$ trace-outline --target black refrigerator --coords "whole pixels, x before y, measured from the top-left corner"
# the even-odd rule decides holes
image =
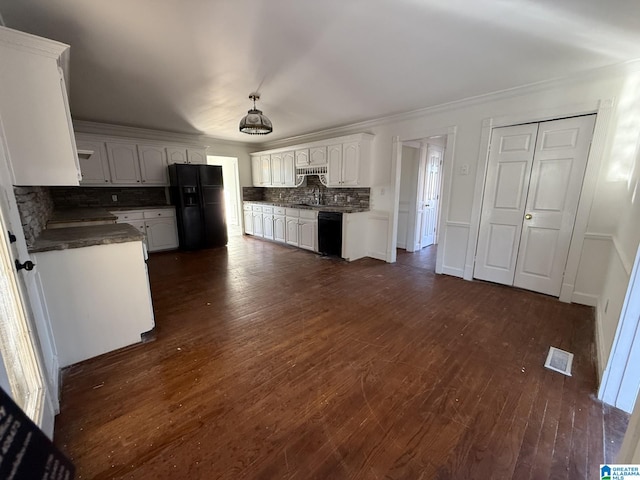
[[[169,168],[171,199],[176,208],[179,239],[181,249],[189,250],[225,246],[228,240],[223,197],[223,179],[221,166],[186,164],[171,164]]]

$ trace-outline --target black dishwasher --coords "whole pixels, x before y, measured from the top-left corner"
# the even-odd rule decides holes
[[[342,253],[342,213],[338,212],[330,212],[320,211],[318,214],[318,234],[319,252],[324,255],[336,255],[341,257]]]

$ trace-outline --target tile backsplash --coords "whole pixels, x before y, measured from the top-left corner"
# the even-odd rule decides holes
[[[56,208],[77,207],[138,207],[164,205],[168,203],[165,187],[53,187],[49,187],[54,204]],[[113,195],[118,199],[113,201]]]
[[[325,186],[320,182],[319,176],[307,176],[305,185],[293,188],[243,187],[243,200],[250,201],[261,201],[289,203],[313,203],[315,199],[315,195],[320,195],[322,204],[329,206],[350,206],[368,209],[370,204],[370,188],[329,188]]]
[[[54,203],[49,191],[49,187],[39,187],[14,187],[14,191],[26,241],[27,246],[32,246],[35,240],[46,226],[47,222],[51,216],[54,208]]]

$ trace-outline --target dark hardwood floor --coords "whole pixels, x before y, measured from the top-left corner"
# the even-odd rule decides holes
[[[349,263],[250,238],[233,237],[228,248],[193,253],[173,252],[150,255],[149,268],[156,319],[155,340],[84,362],[67,370],[55,437],[57,445],[75,461],[79,478],[190,479],[594,479],[600,463],[613,460],[626,426],[626,415],[596,401],[593,310],[517,289],[433,274],[435,246],[414,254],[400,251],[396,265],[369,259]],[[572,378],[542,368],[550,344],[576,353]]]

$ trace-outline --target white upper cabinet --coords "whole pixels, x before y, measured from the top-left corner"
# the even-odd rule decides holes
[[[206,149],[188,148],[187,151],[187,157],[188,163],[195,164],[206,164],[207,162]]]
[[[106,142],[112,181],[113,184],[128,185],[134,185],[141,184],[141,177],[140,173],[138,152],[135,144]]]
[[[357,186],[359,181],[360,167],[359,142],[351,142],[343,144],[342,173],[342,184],[346,186]]]
[[[169,185],[168,174],[168,167],[166,150],[163,146],[145,145],[138,145],[138,152],[140,165],[141,183],[148,185]]]
[[[294,187],[296,183],[296,175],[295,168],[294,151],[287,151],[282,153],[283,182],[283,186],[288,187]]]
[[[252,183],[254,187],[259,187],[263,186],[262,181],[261,159],[260,156],[251,156],[252,178]]]
[[[283,159],[281,153],[277,153],[270,156],[271,160],[271,186],[284,186],[283,167]]]
[[[206,159],[206,148],[169,146],[158,141],[142,140],[126,137],[112,137],[97,134],[77,133],[76,136],[82,173],[82,185],[145,186],[169,186],[168,165],[175,163],[187,163],[189,152],[198,154],[191,156],[193,160]]]
[[[261,182],[261,186],[267,186],[271,185],[271,162],[270,155],[261,155],[260,158],[260,164],[261,176],[260,174]]]
[[[207,164],[206,148],[169,147],[166,148],[168,160],[168,164],[178,163],[183,164],[187,163],[194,164]]]
[[[343,155],[342,144],[338,144],[334,145],[327,146],[328,171],[327,180],[327,184],[331,186],[341,186],[342,178],[342,161]]]
[[[306,175],[319,175],[322,183],[330,187],[371,187],[371,151],[373,135],[362,133],[299,145],[251,154],[252,162],[253,185],[267,187],[295,186]],[[272,167],[267,171],[265,167],[268,163]]]
[[[295,163],[296,167],[305,167],[309,165],[309,149],[307,148],[305,149],[300,149],[295,151]]]
[[[58,59],[70,48],[63,44],[6,28],[0,26],[0,111],[13,183],[17,185],[78,185],[81,178],[65,83]]]
[[[323,146],[319,147],[313,147],[309,149],[309,164],[313,166],[320,166],[327,165],[327,147]]]
[[[188,163],[187,150],[186,148],[178,147],[169,147],[165,150],[167,150],[168,164],[172,164],[176,163],[180,164],[184,164]]]
[[[77,138],[76,141],[80,166],[82,175],[81,185],[109,185],[111,182],[111,178],[106,150],[104,142],[92,141],[87,141]]]
[[[295,178],[294,151],[288,151],[284,152],[275,153],[269,156],[265,155],[261,156],[261,162],[266,162],[266,157],[270,157],[270,171],[271,179],[270,183],[264,182],[260,186],[285,187],[291,187],[295,186]]]
[[[328,163],[327,182],[327,186],[332,187],[369,187],[371,182],[370,163],[370,141],[359,140],[357,141],[350,141],[328,146],[327,151]]]

